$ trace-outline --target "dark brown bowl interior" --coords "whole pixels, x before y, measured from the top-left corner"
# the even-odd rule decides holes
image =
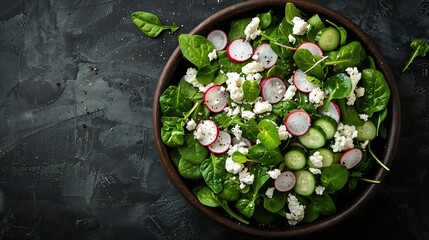
[[[169,149],[161,142],[160,131],[162,125],[160,120],[161,114],[158,100],[163,91],[171,84],[176,84],[190,66],[182,56],[180,49],[176,48],[166,64],[160,76],[154,98],[152,121],[156,146],[162,163],[170,179],[186,200],[202,213],[219,224],[237,231],[263,237],[280,237],[295,236],[313,233],[326,229],[335,225],[351,215],[364,205],[377,189],[379,185],[362,183],[338,209],[335,215],[318,220],[310,224],[304,224],[294,227],[285,227],[278,225],[263,226],[256,224],[244,225],[226,216],[222,209],[206,207],[200,203],[192,191],[195,183],[181,177],[169,155]],[[378,156],[382,156],[381,160],[390,168],[392,164],[399,136],[400,122],[400,111],[399,96],[393,73],[387,64],[385,59],[373,41],[361,28],[341,14],[333,10],[315,3],[304,1],[267,0],[263,1],[249,1],[233,5],[216,13],[205,20],[192,30],[191,34],[205,35],[212,29],[218,28],[228,30],[230,20],[256,16],[254,15],[271,10],[283,17],[286,2],[292,2],[300,9],[309,14],[318,13],[321,17],[329,19],[346,28],[350,38],[358,40],[366,47],[368,55],[373,57],[379,70],[383,72],[390,86],[392,95],[389,105],[389,113],[386,121],[388,132],[387,141],[377,147]],[[377,165],[369,178],[377,180],[383,180],[387,172]]]

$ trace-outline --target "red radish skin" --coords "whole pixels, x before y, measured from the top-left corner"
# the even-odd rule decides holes
[[[203,120],[198,123],[196,127],[194,133],[194,137],[195,135],[200,133],[199,137],[195,137],[199,142],[201,144],[204,146],[208,146],[214,143],[217,139],[219,135],[219,129],[217,125],[214,121],[210,120]]]
[[[309,114],[306,111],[302,110],[294,110],[287,115],[285,121],[285,125],[289,133],[294,136],[299,136],[303,135],[307,132],[311,125],[311,118]]]
[[[305,42],[301,44],[297,47],[297,50],[301,49],[305,49],[309,50],[312,54],[312,55],[317,56],[323,56],[323,52],[321,48],[316,44],[312,42]]]
[[[228,151],[229,147],[231,146],[232,138],[230,134],[228,132],[224,131],[220,131],[218,136],[215,142],[208,146],[208,148],[212,153],[216,154],[220,154],[225,152]]]
[[[286,85],[283,80],[278,77],[270,77],[263,80],[260,85],[261,87],[261,94],[262,98],[272,104],[276,103],[282,100],[287,89]]]
[[[291,171],[285,170],[287,171],[284,171],[275,179],[274,184],[275,189],[280,192],[285,192],[289,191],[293,189],[296,183],[296,178],[295,174]]]
[[[231,42],[228,46],[226,52],[229,59],[234,62],[244,62],[250,58],[251,58],[253,53],[253,49],[249,42],[248,42],[243,39],[236,39]]]
[[[349,169],[353,168],[359,164],[361,162],[363,154],[361,149],[357,148],[352,148],[343,153],[340,158],[340,163],[347,167],[347,169]]]
[[[309,93],[313,90],[317,88],[318,88],[318,86],[308,81],[306,78],[307,75],[301,70],[300,69],[296,69],[294,73],[292,79],[293,83],[298,90],[303,93]]]
[[[207,35],[207,39],[211,42],[212,42],[215,47],[216,50],[222,50],[226,47],[228,42],[226,33],[224,31],[217,29],[212,31]]]
[[[335,101],[331,101],[329,104],[328,110],[326,113],[324,106],[319,107],[318,110],[318,111],[320,114],[328,116],[334,119],[337,123],[340,121],[341,115],[341,111],[339,107]]]
[[[223,90],[221,85],[213,85],[206,90],[204,94],[203,99],[205,105],[210,111],[214,113],[218,113],[222,111],[226,106],[227,104],[227,100],[229,96],[229,93]]]
[[[277,63],[278,58],[277,54],[274,52],[268,43],[264,43],[260,45],[259,45],[253,54],[255,56],[257,56],[253,59],[256,60],[263,65],[264,69],[268,69],[275,65],[276,61]]]

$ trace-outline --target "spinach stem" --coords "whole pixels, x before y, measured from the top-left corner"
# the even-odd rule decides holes
[[[323,61],[328,58],[328,56],[324,56],[323,58],[318,61],[312,66],[303,73],[306,73],[310,71],[319,64]]]
[[[382,183],[380,181],[376,180],[369,179],[365,178],[358,178],[361,180],[365,182],[377,184]]]
[[[193,110],[194,112],[197,107],[198,109],[198,107],[200,103],[201,102],[196,102],[191,110],[185,115],[184,116],[183,120],[184,118],[186,121],[193,112]]]
[[[245,224],[249,224],[249,222],[248,221],[237,214],[230,209],[227,202],[226,201],[222,201],[221,204],[220,204],[223,209],[232,217]]]
[[[370,153],[375,160],[386,170],[389,171],[391,170],[379,160],[371,149],[371,145],[369,144],[368,143],[368,148]]]
[[[297,48],[289,46],[276,42],[276,40],[263,33],[261,33],[261,36],[268,39],[271,42],[273,42],[273,44],[277,45],[284,48],[291,50],[296,50]]]

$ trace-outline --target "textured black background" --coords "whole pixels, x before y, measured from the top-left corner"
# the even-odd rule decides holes
[[[157,14],[164,23],[184,24],[179,33],[186,33],[211,14],[239,1],[233,0],[4,0],[0,3],[0,239],[255,239],[228,230],[205,218],[188,204],[170,183],[155,151],[151,126],[153,95],[159,74],[167,59],[177,45],[177,34],[172,36],[166,33],[155,39],[146,38],[128,19],[133,11],[147,11]],[[350,239],[429,239],[429,139],[428,80],[429,64],[428,57],[417,59],[407,73],[400,72],[412,50],[407,46],[412,38],[419,37],[429,40],[429,2],[425,0],[359,0],[354,1],[318,0],[319,2],[343,13],[363,28],[376,42],[394,70],[401,98],[403,124],[396,159],[392,169],[377,195],[353,218],[333,229],[311,238]],[[91,71],[91,67],[96,67],[98,71]]]

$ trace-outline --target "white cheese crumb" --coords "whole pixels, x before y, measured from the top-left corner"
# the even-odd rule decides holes
[[[280,140],[287,140],[287,139],[292,137],[292,136],[287,130],[285,125],[280,125],[282,126],[278,126],[277,128]]]
[[[226,90],[230,93],[230,98],[235,102],[240,103],[242,102],[244,97],[243,94],[242,85],[244,82],[246,80],[237,73],[233,72],[232,73],[228,73],[226,74],[228,78],[226,81],[227,86]]]
[[[248,153],[248,151],[247,144],[243,141],[240,142],[236,144],[232,145],[231,145],[227,153],[230,156],[232,156],[234,152],[238,152],[237,151],[245,155],[249,154]]]
[[[302,35],[306,34],[307,30],[309,27],[308,23],[304,20],[299,17],[294,17],[292,20],[293,25],[294,23],[293,30],[293,34],[296,35]]]
[[[267,188],[265,195],[269,198],[272,198],[274,193],[275,188],[274,187],[271,187]]]
[[[311,168],[310,166],[309,171],[315,175],[320,174],[321,174],[321,170],[317,168]]]
[[[363,150],[365,150],[368,144],[369,144],[369,140],[368,140],[364,141],[364,142],[360,144]]]
[[[268,175],[273,179],[277,179],[277,178],[281,173],[282,172],[278,169],[274,169],[272,170],[267,172]]]
[[[242,72],[247,75],[250,74],[254,74],[260,72],[264,70],[264,68],[262,64],[256,61],[253,61],[249,63],[242,67]]]
[[[253,110],[253,111],[255,114],[259,114],[267,112],[270,112],[272,109],[272,105],[267,101],[263,101],[261,97],[258,97],[256,100]]]
[[[232,160],[232,157],[227,157],[225,166],[225,170],[230,173],[235,174],[239,173],[244,167],[245,166],[241,163],[237,163]]]
[[[231,130],[235,137],[239,140],[241,140],[242,136],[242,130],[241,130],[239,125],[238,124],[234,126]]]
[[[326,97],[326,94],[319,88],[314,88],[309,94],[309,101],[314,104],[315,107],[319,107],[323,105],[325,103],[323,102]]]
[[[213,51],[208,54],[209,61],[211,61],[215,59],[217,59],[217,53],[215,48]]]
[[[365,121],[367,121],[369,117],[368,115],[364,114],[359,114],[359,118]]]
[[[321,152],[317,151],[313,153],[314,154],[310,156],[309,159],[313,164],[316,168],[322,168],[323,166],[323,156],[319,153]]]
[[[286,91],[284,97],[284,99],[292,100],[296,93],[297,88],[292,84],[291,84]]]
[[[357,96],[355,91],[357,87],[357,85],[361,78],[361,74],[355,66],[354,68],[348,67],[346,70],[347,73],[350,77],[352,84],[352,89],[350,93],[347,97],[347,105],[354,105],[355,101]],[[361,94],[361,90],[359,90],[360,92]]]
[[[253,17],[251,21],[246,27],[244,31],[244,32],[246,36],[246,41],[254,40],[255,38],[261,34],[261,30],[257,29],[259,28],[260,19],[257,17]]]
[[[318,185],[315,189],[315,193],[318,195],[322,195],[325,189],[325,187],[319,185],[319,187]]]
[[[288,37],[288,39],[291,44],[295,44],[296,40],[296,38],[291,34],[289,34]]]
[[[244,185],[249,185],[253,183],[255,175],[249,173],[247,168],[244,168],[243,170],[239,172],[239,173],[240,188],[242,189],[246,186]]]
[[[251,112],[253,111],[243,110],[241,113],[241,117],[246,120],[249,120],[255,117],[255,113]]]
[[[333,152],[340,152],[354,147],[353,140],[353,139],[357,137],[358,132],[354,126],[347,125],[340,122],[337,127],[337,130],[334,135],[335,141],[335,142],[331,147],[333,150]]]
[[[195,130],[196,126],[197,125],[195,121],[191,118],[187,123],[186,127],[188,131],[189,130],[190,131]]]
[[[288,219],[288,223],[293,226],[294,225],[295,225],[303,219],[305,214],[305,206],[300,204],[295,195],[289,194],[287,199],[288,203],[288,207],[290,211],[290,213],[286,213],[286,218]]]

